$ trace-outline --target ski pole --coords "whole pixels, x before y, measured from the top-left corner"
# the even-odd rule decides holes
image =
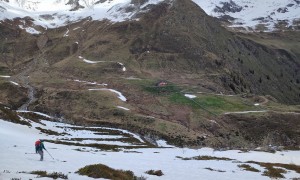
[[[45,149],[46,151],[50,156],[53,160],[54,160],[54,159],[50,153]]]
[[[24,153],[27,154],[37,154],[35,153]]]

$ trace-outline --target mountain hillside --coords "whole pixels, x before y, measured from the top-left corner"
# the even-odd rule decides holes
[[[84,6],[84,1],[71,1],[84,7],[76,10],[65,1],[50,1],[59,5],[67,11],[58,13],[75,13],[76,19],[55,24],[35,24],[39,18],[39,9],[43,16],[44,6],[27,6],[25,1],[24,7],[31,17],[21,17],[2,20],[0,26],[0,44],[1,50],[0,63],[1,80],[0,86],[2,90],[1,102],[14,110],[32,110],[45,113],[69,123],[83,125],[117,127],[133,131],[150,140],[161,138],[179,146],[207,146],[219,148],[254,148],[261,146],[268,149],[270,144],[278,147],[299,148],[299,121],[300,85],[299,32],[261,33],[248,34],[232,32],[222,27],[218,19],[209,16],[192,0],[153,1],[100,1],[92,7]],[[1,5],[9,10],[14,8],[24,10],[21,5],[2,1]],[[86,16],[80,13],[86,12],[90,13],[96,11],[107,17],[99,19],[91,15]],[[108,12],[120,13],[121,20],[110,18]],[[4,119],[12,116],[4,108],[1,115]],[[63,17],[55,12],[51,12],[51,17]],[[28,33],[28,28],[33,28],[39,33]],[[122,9],[115,10],[119,5],[126,8],[125,14]],[[20,25],[24,22],[28,25],[25,29]],[[108,8],[98,12],[103,7]],[[9,11],[3,11],[5,15]]]

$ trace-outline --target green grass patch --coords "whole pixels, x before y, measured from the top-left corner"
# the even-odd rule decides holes
[[[96,178],[101,178],[117,180],[132,180],[136,179],[133,172],[132,171],[116,170],[109,167],[105,165],[101,164],[97,164],[93,165],[89,165],[84,167],[75,172],[81,175],[85,175],[89,177]]]
[[[173,103],[189,106],[195,109],[203,109],[211,113],[216,114],[220,114],[225,112],[240,111],[258,110],[257,107],[252,106],[242,101],[242,99],[235,97],[226,97],[210,95],[198,95],[197,98],[190,99],[190,98],[184,96],[184,94],[178,93],[174,93],[169,96],[169,100]]]
[[[247,171],[257,172],[261,172],[259,170],[247,164],[241,164],[239,165],[238,166],[238,167],[243,169]]]
[[[169,98],[170,101],[174,103],[179,104],[185,105],[195,108],[199,108],[202,106],[198,104],[197,103],[197,102],[184,96],[183,94],[179,93],[173,93]]]
[[[54,179],[59,179],[57,178],[64,179],[68,179],[68,176],[60,172],[58,173],[59,172],[48,173],[45,171],[33,171],[28,174],[34,174],[39,176],[37,177],[48,177]]]
[[[177,86],[173,85],[159,86],[154,85],[152,86],[145,86],[144,89],[145,90],[150,93],[158,95],[167,95],[171,93],[179,92],[180,90]]]

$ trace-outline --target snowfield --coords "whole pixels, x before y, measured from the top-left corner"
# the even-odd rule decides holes
[[[295,0],[232,0],[192,0],[197,4],[210,16],[218,17],[228,15],[235,18],[232,27],[243,27],[249,30],[249,28],[256,28],[254,27],[259,24],[263,24],[269,29],[266,31],[270,31],[275,30],[274,25],[281,21],[287,21],[288,26],[292,25],[294,20],[300,20],[300,2]],[[227,10],[216,11],[214,10],[218,7],[222,8],[225,2],[231,4],[228,8],[224,8]],[[229,8],[232,11],[228,11]]]
[[[18,17],[23,18],[27,16],[32,18],[34,25],[39,25],[45,28],[53,28],[65,26],[69,23],[76,22],[88,17],[94,20],[102,20],[106,19],[112,22],[119,22],[133,19],[138,20],[135,16],[139,13],[148,10],[141,10],[149,5],[157,4],[165,0],[149,0],[140,5],[129,0],[107,0],[103,1],[83,0],[79,0],[80,9],[75,3],[68,3],[70,0],[37,0],[33,1],[25,0],[11,0],[8,2],[0,1],[0,20],[11,19]],[[242,27],[248,30],[254,30],[258,24],[263,24],[267,29],[264,31],[272,31],[276,29],[274,24],[285,22],[287,27],[289,26],[293,26],[294,21],[300,21],[300,15],[299,11],[300,7],[300,2],[297,0],[250,0],[233,0],[191,0],[202,8],[208,15],[216,17],[229,16],[233,18],[231,27]],[[20,29],[25,29],[28,33],[37,34],[42,33],[32,27],[28,27],[24,25],[19,25]],[[63,37],[68,37],[68,30]],[[76,30],[77,28],[72,29]]]
[[[79,4],[83,7],[79,9],[75,4],[67,3],[72,1],[66,0],[37,0],[33,1],[25,0],[11,0],[8,2],[0,1],[0,20],[11,19],[18,17],[23,18],[27,16],[33,18],[34,25],[39,25],[48,28],[54,28],[67,25],[70,22],[76,22],[90,16],[94,20],[100,20],[107,19],[113,22],[118,22],[123,21],[134,18],[137,13],[142,11],[141,9],[148,5],[157,4],[164,0],[150,0],[139,6],[131,3],[131,0],[109,0],[96,2],[92,0],[79,0]],[[39,32],[32,28],[32,29],[26,28],[26,31],[35,34]],[[64,36],[68,36],[68,30]]]
[[[81,176],[75,173],[80,168],[88,165],[101,163],[116,169],[131,170],[138,177],[143,176],[150,180],[154,179],[170,179],[174,180],[191,179],[202,179],[213,180],[220,179],[237,180],[270,179],[261,175],[264,170],[264,168],[256,164],[249,164],[262,172],[252,172],[243,170],[237,166],[246,161],[271,162],[300,165],[300,151],[286,151],[273,153],[259,152],[251,152],[243,153],[238,150],[222,151],[215,151],[209,148],[196,149],[182,148],[167,145],[164,141],[160,140],[157,148],[140,148],[146,146],[140,137],[127,131],[113,128],[93,127],[85,127],[75,126],[67,124],[42,120],[41,124],[28,120],[32,125],[32,127],[16,124],[2,120],[0,120],[0,140],[1,144],[0,153],[0,179],[3,180],[14,178],[31,179],[40,179],[33,175],[25,173],[42,169],[49,173],[54,172],[61,172],[67,175],[69,179],[75,180],[88,179],[92,179],[85,176]],[[75,142],[83,144],[97,143],[120,146],[118,151],[107,151],[91,147],[84,147],[71,145],[55,144],[49,140],[69,142]],[[54,161],[45,151],[45,161],[39,161],[39,155],[35,154],[34,143],[38,139],[46,139],[45,146],[54,158]],[[216,157],[227,157],[235,160],[226,161],[220,160],[182,160],[176,156],[191,158],[190,157],[205,155]],[[162,170],[164,175],[159,177],[146,174],[144,172],[152,169],[157,170]],[[49,135],[42,133],[36,128],[41,128],[51,130],[60,133],[68,133],[57,135]],[[284,176],[288,179],[300,176],[294,171],[289,170]],[[121,142],[124,138],[131,138],[135,141]],[[103,131],[114,130],[113,134],[105,133]],[[83,142],[72,138],[86,138]],[[223,172],[213,171],[204,168],[212,168]],[[116,135],[116,131],[121,133]],[[139,144],[143,146],[136,147]],[[125,147],[130,149],[124,149]]]

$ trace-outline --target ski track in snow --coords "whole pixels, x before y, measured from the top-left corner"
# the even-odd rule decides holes
[[[259,179],[266,180],[270,178],[261,175],[265,169],[255,164],[249,164],[262,171],[258,173],[245,171],[236,166],[246,161],[254,160],[260,162],[267,162],[293,164],[300,165],[300,151],[286,151],[271,153],[251,151],[247,153],[241,153],[237,150],[223,151],[215,151],[209,148],[196,149],[180,148],[169,146],[162,140],[156,143],[168,148],[149,148],[126,150],[133,153],[103,151],[88,147],[82,148],[76,146],[56,144],[45,142],[45,146],[54,158],[53,161],[45,151],[45,158],[44,162],[38,161],[40,155],[34,154],[34,142],[38,139],[51,139],[76,137],[81,138],[100,137],[87,130],[68,130],[68,127],[81,127],[66,124],[46,121],[42,121],[46,126],[32,122],[33,128],[26,126],[0,120],[0,140],[1,144],[0,153],[0,179],[22,178],[23,179],[35,179],[36,175],[31,175],[17,172],[25,171],[27,172],[39,170],[44,170],[48,172],[61,172],[68,175],[68,179],[77,180],[94,179],[84,176],[80,176],[75,173],[78,169],[87,165],[102,163],[115,169],[132,170],[137,177],[143,176],[151,180],[162,179],[182,180],[183,179],[199,179],[214,180],[218,179],[233,180],[248,180]],[[185,161],[175,157],[177,156],[186,157],[200,156],[198,155],[205,155],[219,157],[225,157],[235,159],[242,162],[240,163],[229,161],[217,161],[213,160],[207,161],[201,161],[193,160]],[[71,135],[59,136],[46,135],[38,131],[35,127],[40,127],[46,129],[54,130],[58,132],[66,132]],[[165,174],[161,177],[158,177],[145,174],[146,171],[151,169],[160,170]],[[289,171],[284,175],[287,179],[298,177],[300,175],[293,171]],[[222,173],[209,171],[203,168],[209,168],[226,171]],[[108,144],[114,143],[114,141],[104,142]],[[88,140],[83,143],[89,143],[94,141]],[[111,138],[115,135],[106,135]],[[73,149],[81,149],[81,151],[77,151]],[[118,144],[126,144],[119,142]]]

